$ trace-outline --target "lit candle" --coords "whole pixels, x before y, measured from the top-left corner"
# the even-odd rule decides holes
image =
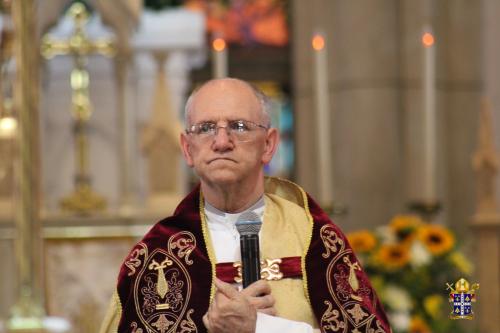
[[[214,78],[222,78],[227,77],[228,73],[228,63],[227,48],[226,41],[222,38],[218,37],[213,39],[212,44],[212,74]]]
[[[330,112],[327,51],[325,37],[319,33],[315,33],[312,39],[312,45],[314,52],[314,84],[316,111],[318,153],[319,171],[319,197],[321,203],[328,206],[333,204],[333,183],[332,176],[333,172],[332,167],[332,156],[330,148],[331,140],[330,135],[331,131],[330,126]]]
[[[424,51],[424,68],[423,91],[424,109],[423,120],[423,142],[424,146],[423,163],[423,199],[427,202],[431,203],[437,201],[436,184],[436,145],[437,147],[436,138],[436,85],[435,58],[435,40],[431,27],[426,27],[422,36],[422,43]]]

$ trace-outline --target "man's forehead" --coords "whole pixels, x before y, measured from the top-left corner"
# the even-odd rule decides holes
[[[199,89],[195,96],[196,99],[200,98],[204,98],[212,96],[214,99],[218,97],[238,95],[254,98],[257,102],[257,98],[251,87],[243,81],[232,79],[223,79],[219,80],[211,81],[207,83]]]
[[[240,116],[247,116],[255,112],[257,115],[260,110],[260,102],[250,87],[245,84],[238,81],[218,81],[211,82],[200,89],[194,97],[191,110],[190,109],[191,116],[196,118],[203,117],[215,117],[219,116],[232,121]]]

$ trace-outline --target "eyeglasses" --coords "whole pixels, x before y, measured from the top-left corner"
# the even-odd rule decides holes
[[[234,120],[228,121],[226,126],[218,126],[217,123],[209,121],[192,125],[186,129],[186,134],[191,134],[195,137],[201,140],[213,140],[217,134],[219,129],[222,128],[226,130],[228,136],[232,136],[236,140],[242,142],[248,142],[254,140],[258,129],[262,129],[266,130],[270,127],[245,120]]]

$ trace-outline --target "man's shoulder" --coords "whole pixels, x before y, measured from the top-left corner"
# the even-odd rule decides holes
[[[173,215],[162,219],[156,222],[138,243],[145,244],[152,248],[159,247],[173,235],[183,231],[187,232],[192,229],[192,225],[181,216],[177,215]]]
[[[188,221],[182,216],[175,214],[155,223],[148,232],[144,235],[142,239],[135,244],[128,253],[123,262],[121,270],[124,271],[135,271],[134,267],[137,263],[141,262],[140,258],[147,258],[151,254],[159,250],[164,251],[174,247],[173,243],[184,240],[186,244],[192,243],[196,243],[196,231],[193,230],[193,223]]]

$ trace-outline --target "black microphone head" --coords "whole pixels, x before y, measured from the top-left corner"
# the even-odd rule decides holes
[[[241,236],[254,235],[258,235],[261,227],[262,223],[259,217],[255,212],[250,211],[244,213],[239,216],[235,224],[236,227],[240,235]]]

